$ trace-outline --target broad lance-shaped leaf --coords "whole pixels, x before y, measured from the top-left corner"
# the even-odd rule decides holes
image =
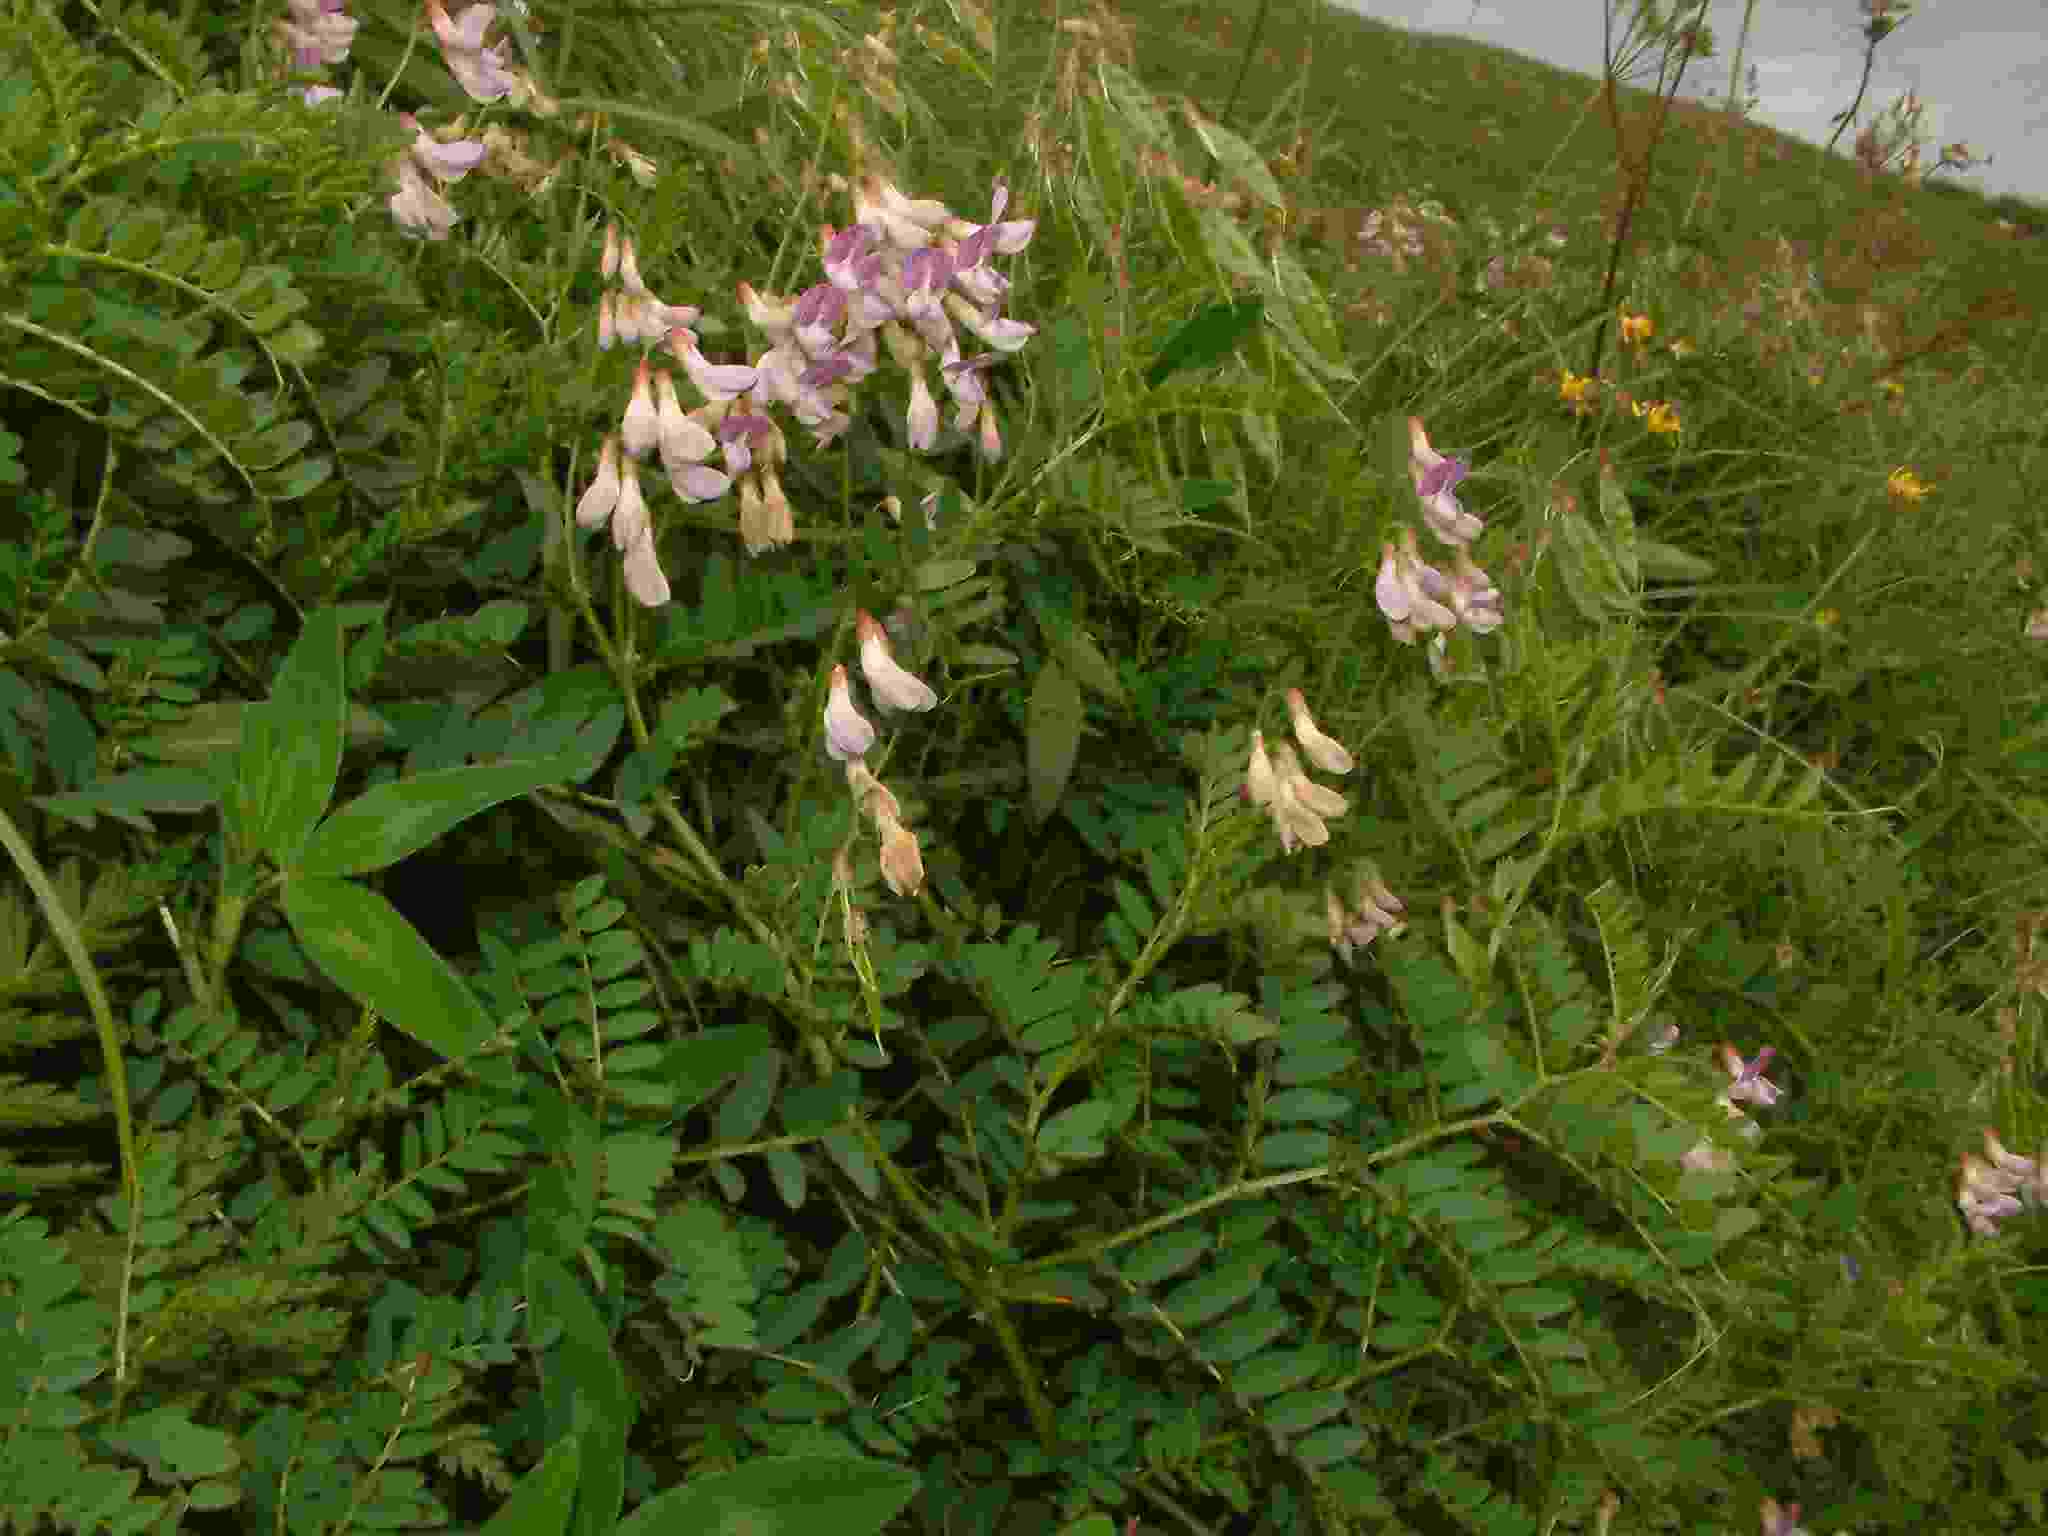
[[[1031,811],[1038,823],[1048,820],[1058,805],[1074,766],[1085,716],[1085,707],[1078,684],[1055,661],[1046,661],[1027,706],[1027,766]]]
[[[290,864],[326,808],[339,772],[346,714],[340,614],[332,606],[307,615],[301,634],[277,673],[268,702],[245,710],[234,784],[224,800],[230,832],[245,857],[267,855],[281,864]]]
[[[463,767],[422,774],[379,785],[334,811],[318,828],[295,865],[296,872],[316,876],[340,876],[380,870],[418,851],[474,814],[543,786],[571,780],[579,764],[572,754]]]
[[[618,1536],[624,1493],[626,1447],[637,1401],[629,1390],[604,1319],[577,1277],[558,1259],[543,1253],[529,1253],[525,1265],[528,1297],[536,1329],[559,1324],[560,1336],[550,1353],[551,1375],[558,1373],[564,1389],[556,1402],[572,1401],[571,1421],[583,1438],[578,1498],[569,1529],[573,1536]],[[720,1525],[680,1523],[652,1529],[717,1531]]]
[[[802,1536],[825,1530],[836,1536],[876,1536],[911,1502],[922,1482],[917,1472],[887,1462],[854,1456],[808,1454],[779,1457],[755,1457],[729,1471],[695,1475],[687,1483],[646,1501],[618,1528],[617,1536],[665,1536],[671,1532],[747,1533],[751,1536]]]
[[[1599,506],[1619,573],[1631,597],[1640,589],[1640,577],[1636,544],[1637,534],[1633,510],[1611,465],[1603,460],[1599,485]]]
[[[1230,356],[1240,341],[1259,326],[1264,314],[1264,301],[1258,297],[1227,304],[1209,304],[1189,318],[1170,336],[1145,374],[1147,386],[1156,387],[1175,372],[1210,366]]]
[[[543,1460],[523,1477],[491,1520],[482,1529],[481,1536],[563,1536],[574,1504],[581,1466],[582,1436],[572,1431],[550,1448]]]
[[[471,1054],[494,1035],[493,1022],[463,980],[383,896],[352,882],[294,874],[284,882],[283,907],[291,928],[317,967],[335,984],[409,1034],[450,1059]]]

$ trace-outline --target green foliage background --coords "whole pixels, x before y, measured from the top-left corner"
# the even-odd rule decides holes
[[[1976,1238],[1956,1219],[1954,1169],[1988,1124],[2021,1151],[2041,1143],[2042,652],[2023,632],[2037,598],[2041,255],[1968,190],[1877,174],[1670,96],[1689,67],[1680,15],[1617,13],[1614,87],[1287,0],[1267,6],[508,6],[498,27],[535,89],[479,110],[407,6],[364,0],[339,99],[309,107],[288,83],[269,8],[6,2],[0,74],[0,842],[0,1525],[23,1530],[1038,1531],[1482,1532],[1749,1532],[1760,1500],[1798,1501],[1812,1530],[1992,1532],[2045,1526],[2039,1214]],[[1038,333],[994,378],[1006,446],[989,464],[955,431],[918,456],[884,382],[833,447],[791,439],[792,548],[743,556],[730,503],[655,505],[674,602],[641,611],[570,516],[630,388],[633,358],[596,347],[603,230],[619,222],[663,298],[703,307],[707,350],[752,351],[735,285],[795,293],[866,171],[976,218],[996,174],[1037,228],[1008,305]],[[1506,626],[1403,648],[1368,596],[1383,545],[1414,521],[1406,419],[1464,460]],[[897,654],[943,694],[871,756],[922,841],[923,890],[891,895],[823,743],[820,711],[860,609],[894,616]],[[1289,687],[1360,760],[1327,845],[1287,856],[1240,791],[1252,729],[1279,740]],[[452,238],[409,240],[386,211],[404,111],[510,135],[458,189]],[[1330,951],[1323,901],[1369,877],[1399,893],[1409,919],[1346,965]],[[1724,1038],[1788,1089],[1749,1140],[1720,1106]],[[1626,398],[1676,405],[1679,433],[1650,433]],[[1653,345],[1617,339],[1615,310],[1654,317]],[[1583,371],[1603,387],[1574,414],[1558,381]]]

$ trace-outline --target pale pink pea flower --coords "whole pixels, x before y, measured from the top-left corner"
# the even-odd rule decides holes
[[[660,564],[651,527],[643,527],[634,543],[625,550],[623,564],[624,581],[630,595],[644,607],[660,607],[671,600],[671,588]]]
[[[576,522],[583,528],[592,529],[603,526],[616,510],[622,493],[622,486],[618,466],[618,443],[616,438],[607,436],[602,445],[597,473],[592,482],[580,498],[575,513]]]
[[[495,5],[473,4],[464,9],[460,17],[451,19],[440,0],[427,0],[427,16],[439,41],[444,62],[466,93],[477,102],[497,101],[511,93],[517,83],[505,66],[505,43],[485,47],[483,38],[495,18]]]
[[[859,760],[874,745],[876,734],[873,726],[858,711],[852,700],[847,672],[843,665],[835,665],[831,674],[827,705],[823,713],[827,754],[835,761]]]
[[[638,366],[631,398],[622,418],[620,434],[626,453],[636,459],[643,457],[656,446],[661,434],[661,424],[651,388],[651,375],[648,361],[644,357]]]
[[[1323,733],[1313,720],[1301,689],[1288,689],[1286,699],[1296,740],[1309,759],[1326,772],[1341,775],[1350,773],[1354,765],[1353,757],[1342,745]]]
[[[885,630],[866,610],[857,610],[856,633],[860,647],[863,673],[878,703],[887,710],[926,711],[936,706],[937,694],[926,683],[900,666],[891,656]]]
[[[1427,526],[1445,544],[1462,547],[1479,537],[1484,526],[1480,519],[1462,510],[1453,489],[1470,471],[1463,461],[1444,456],[1432,448],[1420,417],[1408,418],[1411,448],[1410,471]]]

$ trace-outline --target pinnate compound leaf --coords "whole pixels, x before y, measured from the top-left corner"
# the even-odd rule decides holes
[[[495,1033],[492,1021],[463,980],[382,895],[344,880],[295,875],[285,882],[283,906],[293,931],[316,966],[339,987],[445,1057],[461,1057],[477,1050]]]

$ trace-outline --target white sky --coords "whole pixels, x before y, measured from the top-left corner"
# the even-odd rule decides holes
[[[1910,89],[1925,103],[1928,134],[1943,144],[1958,138],[1996,161],[1961,178],[1989,194],[2013,192],[2048,203],[2048,5],[2042,0],[1927,0],[1879,47],[1861,122]],[[1857,0],[1757,0],[1744,70],[1755,64],[1761,122],[1819,144],[1832,133],[1831,115],[1850,104],[1863,62],[1863,16]],[[1380,22],[1469,37],[1591,75],[1601,70],[1601,0],[1336,0]],[[1717,55],[1688,69],[1686,94],[1723,100],[1744,14],[1743,0],[1711,0],[1708,12]],[[1837,147],[1842,152],[1853,139],[1852,129]]]

